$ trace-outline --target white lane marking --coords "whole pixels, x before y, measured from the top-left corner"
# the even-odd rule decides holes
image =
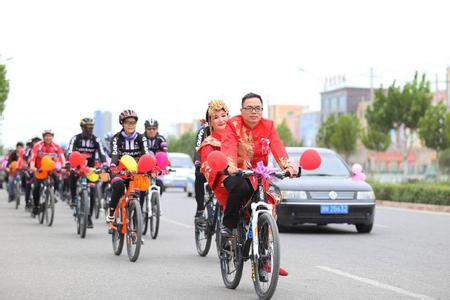
[[[357,276],[352,274],[335,269],[323,266],[316,266],[317,268],[339,275],[355,280],[374,286],[380,288],[388,290],[417,299],[434,299],[432,297],[412,292],[405,290],[401,288],[382,283],[374,280],[362,277]]]
[[[390,226],[379,224],[374,224],[375,227],[386,228],[390,228]]]
[[[450,218],[450,213],[446,212],[438,212],[422,210],[414,209],[410,209],[394,207],[382,206],[377,206],[377,210],[380,209],[385,209],[401,211],[406,212],[415,213],[419,213],[436,215],[449,216]]]
[[[193,226],[182,223],[174,220],[163,217],[160,217],[161,219],[162,220],[179,226],[190,229],[194,227]]]

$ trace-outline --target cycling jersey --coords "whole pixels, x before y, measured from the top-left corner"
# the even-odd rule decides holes
[[[104,148],[99,138],[93,135],[89,138],[85,138],[81,133],[74,136],[70,141],[67,153],[68,157],[73,151],[77,151],[87,156],[87,165],[90,167],[95,167],[96,156],[100,162],[105,163],[106,159]]]
[[[65,160],[64,153],[61,147],[58,145],[52,142],[51,144],[45,144],[44,141],[39,141],[41,142],[36,143],[33,148],[30,160],[30,162],[35,161],[35,167],[40,169],[41,165],[41,161],[44,156],[49,155],[54,161],[61,162],[61,165],[65,165]]]
[[[201,163],[201,159],[198,149],[207,136],[209,136],[210,132],[210,130],[208,126],[203,126],[198,130],[195,142],[194,162],[195,166],[199,168]]]
[[[134,132],[130,137],[122,130],[113,136],[111,143],[111,164],[118,165],[119,159],[124,155],[129,155],[138,160],[141,156],[145,154],[149,154],[147,139],[145,135]]]
[[[158,152],[167,152],[168,150],[167,142],[164,136],[163,136],[158,133],[154,138],[151,138],[146,136],[147,140],[147,144],[150,151],[151,151],[155,154]]]

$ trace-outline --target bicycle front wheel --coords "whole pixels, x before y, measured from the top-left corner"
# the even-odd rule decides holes
[[[252,245],[252,275],[255,291],[260,299],[270,299],[273,295],[276,289],[279,277],[280,255],[279,234],[277,225],[273,217],[268,211],[259,215],[258,220],[257,232],[258,240],[258,249],[259,255],[256,255]]]
[[[142,214],[140,205],[137,199],[128,203],[127,211],[127,215],[128,221],[126,234],[127,250],[128,256],[130,261],[134,262],[138,259],[142,243]]]
[[[87,229],[88,218],[89,210],[89,194],[87,189],[83,189],[81,194],[80,205],[78,215],[79,224],[80,232],[79,231],[80,235],[81,238],[85,238]]]
[[[44,190],[41,190],[40,195],[39,201],[40,201],[38,208],[38,220],[40,224],[43,224],[45,217],[46,207],[45,209],[46,203],[45,198],[42,202],[42,197],[45,197],[47,188],[44,188]]]
[[[205,206],[203,213],[203,220],[199,222],[196,222],[195,227],[195,238],[197,251],[199,255],[203,257],[207,255],[209,251],[211,245],[212,233],[209,229],[210,223],[214,217],[213,213],[213,209],[210,207],[213,205],[212,201],[208,201]]]
[[[46,189],[45,198],[45,218],[47,226],[52,226],[54,219],[55,208],[55,204],[54,193],[52,188],[48,188]]]
[[[20,200],[21,192],[20,181],[19,183],[15,183],[14,187],[15,191],[14,192],[16,203],[16,208],[17,210],[20,204]]]
[[[150,228],[150,232],[152,239],[156,239],[158,234],[159,229],[160,217],[160,194],[157,192],[152,192],[151,197],[151,203]]]
[[[145,200],[143,205],[142,207],[143,225],[143,235],[146,235],[148,229],[149,221],[149,200],[148,191],[145,196]]]

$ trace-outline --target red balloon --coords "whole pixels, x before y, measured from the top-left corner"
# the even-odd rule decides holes
[[[161,169],[165,169],[169,164],[170,163],[168,157],[167,153],[165,152],[157,152],[156,155],[156,163]]]
[[[75,151],[70,154],[69,161],[71,167],[74,168],[82,166],[86,163],[86,156],[82,155],[80,152],[76,151]]]
[[[225,169],[228,165],[228,162],[226,157],[225,154],[220,151],[216,151],[218,150],[210,152],[207,158],[207,161],[210,167],[215,171],[221,171]]]
[[[321,159],[320,155],[317,151],[312,149],[307,149],[309,150],[304,151],[300,158],[300,159],[299,163],[302,169],[307,170],[313,170],[318,168],[321,164]]]
[[[152,170],[156,165],[156,159],[154,155],[146,154],[141,156],[138,162],[138,172],[141,173],[146,173]]]

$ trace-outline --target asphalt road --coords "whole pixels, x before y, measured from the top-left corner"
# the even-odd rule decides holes
[[[23,204],[17,211],[12,203],[7,203],[6,191],[0,189],[0,299],[213,299],[256,299],[250,276],[250,264],[245,265],[241,283],[236,290],[226,289],[223,284],[217,254],[212,250],[206,258],[197,255],[194,242],[193,217],[195,207],[194,200],[178,190],[169,190],[162,198],[163,217],[158,238],[152,241],[147,235],[144,246],[137,263],[130,263],[125,250],[121,256],[115,256],[112,251],[111,239],[103,219],[95,220],[95,228],[88,231],[86,239],[81,239],[77,236],[71,211],[65,203],[58,201],[54,225],[50,227],[40,224],[23,210]],[[274,299],[450,299],[450,214],[423,212],[377,207],[374,230],[369,234],[357,234],[353,225],[303,226],[296,230],[281,234],[281,264],[290,272],[289,276],[280,278]]]

